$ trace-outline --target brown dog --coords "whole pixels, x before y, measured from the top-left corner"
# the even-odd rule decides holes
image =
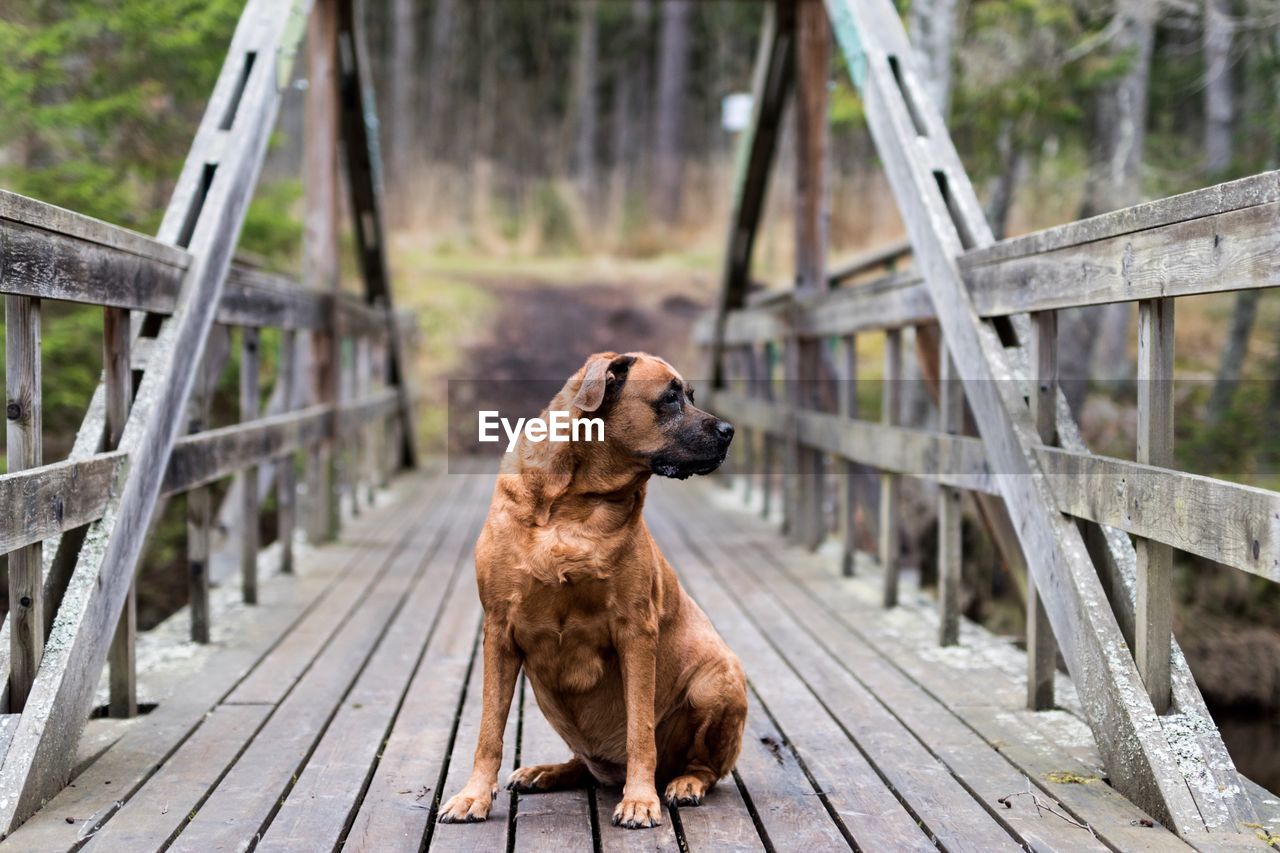
[[[510,776],[507,787],[523,794],[580,786],[592,776],[604,784],[626,783],[612,823],[630,828],[653,827],[662,816],[655,781],[665,782],[668,803],[695,806],[714,783],[730,772],[738,757],[747,709],[743,669],[699,607],[687,596],[647,529],[641,514],[649,478],[655,473],[680,479],[714,470],[724,459],[733,434],[732,426],[694,407],[689,385],[666,361],[645,353],[594,354],[554,399],[548,409],[604,419],[604,440],[557,443],[521,440],[503,464],[485,527],[476,545],[477,582],[484,610],[483,711],[473,770],[464,789],[442,806],[441,822],[481,821],[489,815],[503,753],[503,734],[518,673],[523,666],[544,715],[573,753],[561,764],[521,767]]]

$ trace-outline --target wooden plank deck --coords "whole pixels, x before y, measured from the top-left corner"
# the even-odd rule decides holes
[[[157,709],[133,721],[95,720],[85,737],[78,777],[0,846],[3,851],[323,850],[797,850],[1176,850],[1185,846],[1108,786],[1069,681],[1058,678],[1059,711],[1023,711],[1025,661],[1016,647],[966,622],[959,647],[938,648],[936,608],[907,584],[896,610],[883,611],[874,566],[859,564],[857,578],[839,577],[839,553],[809,554],[787,547],[771,526],[744,510],[737,495],[712,482],[655,483],[646,517],[684,583],[742,659],[751,684],[749,725],[738,767],[699,807],[669,810],[658,830],[628,831],[609,825],[618,790],[600,789],[531,796],[502,793],[484,825],[443,825],[434,822],[441,796],[460,787],[470,767],[480,703],[479,608],[472,577],[471,549],[489,500],[491,478],[434,473],[401,478],[376,509],[351,520],[335,545],[298,551],[292,576],[263,570],[258,606],[239,605],[234,587],[215,589],[215,641],[139,672],[140,699]],[[508,726],[506,766],[559,759],[567,754],[522,681]],[[156,631],[182,635],[184,611]]]

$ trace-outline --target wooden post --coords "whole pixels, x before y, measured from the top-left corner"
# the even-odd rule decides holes
[[[1137,462],[1165,467],[1173,462],[1174,427],[1172,386],[1174,351],[1174,302],[1172,298],[1139,301],[1138,407]],[[1136,538],[1137,578],[1135,656],[1139,673],[1158,714],[1169,709],[1171,692],[1170,671],[1172,618],[1172,548],[1167,544]]]
[[[41,354],[41,308],[39,298],[5,295],[7,459],[9,473],[42,465]],[[8,554],[10,625],[10,712],[20,712],[24,707],[41,660],[44,644],[43,543],[35,543]]]
[[[1030,397],[1033,418],[1041,441],[1051,447],[1057,443],[1056,404],[1058,393],[1057,314],[1053,311],[1032,314],[1031,362],[1035,384]],[[1048,710],[1054,707],[1055,672],[1058,652],[1056,642],[1035,581],[1028,571],[1026,580],[1027,703],[1029,710]]]
[[[241,508],[240,519],[242,596],[245,603],[252,605],[258,602],[259,515],[258,466],[248,466],[238,475],[241,481]],[[260,331],[255,327],[244,327],[241,331],[240,398],[240,422],[252,422],[260,416]]]
[[[342,137],[358,261],[363,280],[365,301],[383,308],[391,357],[391,379],[399,397],[399,414],[402,424],[400,453],[402,465],[411,468],[417,466],[416,435],[409,361],[394,306],[389,267],[386,257],[381,159],[371,67],[366,52],[358,6],[355,0],[342,0],[338,4],[337,25]]]
[[[793,0],[776,0],[768,6],[753,76],[753,112],[750,124],[741,141],[737,163],[733,203],[720,290],[714,312],[712,340],[708,349],[708,374],[717,388],[722,382],[724,341],[728,312],[744,305],[748,288],[752,252],[769,184],[769,175],[777,146],[785,103],[794,76],[795,28],[795,5]]]
[[[962,571],[962,493],[960,489],[941,484],[938,494],[937,517],[938,533],[938,593],[940,614],[939,643],[944,646],[958,644],[960,618],[959,605]],[[939,352],[939,429],[950,435],[960,435],[964,424],[964,394],[956,370],[956,366],[944,343]]]
[[[210,641],[209,579],[210,535],[212,516],[212,495],[210,486],[203,486],[186,492],[187,533],[187,556],[189,587],[190,626],[192,642],[204,644]],[[202,363],[196,369],[195,383],[188,406],[188,434],[203,432],[207,427],[213,387],[216,383],[214,350],[214,336],[227,335],[226,327],[214,326]]]
[[[309,19],[307,41],[309,80],[305,103],[304,178],[306,213],[304,224],[304,284],[318,290],[335,292],[339,289],[338,246],[339,83],[337,58],[338,0],[318,0]],[[338,533],[335,469],[335,441],[332,433],[317,444],[309,455],[308,486],[309,512],[308,537],[312,543],[332,540]],[[335,316],[331,315],[327,327],[312,334],[313,355],[312,398],[316,404],[337,404],[338,357]],[[336,429],[336,409],[332,423]]]
[[[879,558],[884,574],[883,603],[886,608],[896,606],[898,599],[898,586],[900,539],[899,518],[899,480],[896,474],[885,472],[881,474],[879,518]],[[881,402],[881,422],[889,426],[899,426],[901,403],[902,353],[901,329],[891,329],[886,332],[885,342],[883,391]]]
[[[296,487],[295,454],[287,453],[277,463],[276,485],[277,489],[277,524],[281,553],[280,571],[290,575],[294,570],[294,534],[296,522]],[[282,387],[283,410],[289,411],[293,410],[296,393],[297,367],[297,336],[293,329],[284,329],[281,333],[280,344],[279,377]]]
[[[104,309],[103,338],[103,376],[106,416],[104,449],[111,450],[118,447],[132,402],[133,391],[132,382],[130,311],[109,307]],[[136,634],[136,586],[132,583],[109,650],[109,693],[108,712],[111,717],[124,718],[137,714],[135,638]]]
[[[762,498],[761,515],[767,520],[770,516],[776,491],[774,475],[776,464],[778,440],[766,431],[762,441],[761,480]],[[761,380],[759,392],[760,397],[767,402],[773,402],[775,396],[774,389],[774,369],[776,345],[772,342],[766,342],[760,352],[761,364],[760,368]]]
[[[749,503],[753,497],[758,469],[758,454],[756,443],[760,437],[757,431],[753,429],[739,428],[737,441],[741,442],[743,463],[742,467],[743,489],[744,499]],[[755,347],[751,344],[745,344],[737,350],[741,367],[742,387],[751,395],[758,380],[758,366],[756,360]]]
[[[796,184],[796,305],[826,289],[827,205],[826,169],[828,124],[827,116],[831,37],[822,0],[799,0],[797,7],[796,82],[797,96],[795,113],[797,134]],[[793,457],[795,485],[796,517],[792,529],[794,539],[806,548],[817,549],[826,534],[824,499],[825,467],[823,453],[797,444]],[[818,384],[822,376],[822,340],[793,338],[795,372],[791,373],[792,399],[798,408],[816,408],[819,396]]]
[[[854,576],[857,547],[857,516],[858,504],[856,464],[846,459],[842,464],[844,485],[842,510],[844,534],[842,562],[842,574],[847,577]],[[848,419],[855,419],[858,414],[857,385],[857,339],[855,335],[846,335],[841,338],[841,346],[843,351],[844,375],[838,396],[839,414]]]

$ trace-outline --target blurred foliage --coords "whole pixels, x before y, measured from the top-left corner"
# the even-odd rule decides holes
[[[243,0],[133,0],[120,4],[88,0],[8,0],[0,28],[0,48],[6,59],[0,66],[0,147],[12,146],[14,159],[0,173],[6,185],[17,191],[112,222],[147,231],[156,229],[168,188],[176,176],[241,11]]]

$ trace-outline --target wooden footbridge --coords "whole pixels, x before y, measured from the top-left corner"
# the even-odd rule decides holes
[[[671,808],[659,829],[631,832],[608,825],[619,791],[603,787],[535,796],[503,794],[486,824],[437,825],[440,796],[466,776],[480,708],[479,610],[470,556],[493,478],[415,459],[405,336],[393,307],[382,241],[375,114],[352,0],[249,0],[157,238],[152,239],[14,195],[0,195],[0,290],[6,295],[7,474],[0,478],[11,603],[0,653],[0,850],[841,849],[1260,849],[1280,843],[1280,799],[1238,775],[1171,633],[1173,548],[1280,582],[1280,494],[1177,471],[1172,457],[1172,335],[1176,297],[1280,283],[1280,174],[1266,174],[996,244],[940,117],[923,95],[898,17],[888,0],[783,0],[761,3],[766,20],[719,304],[700,330],[713,380],[702,393],[740,428],[731,481],[654,484],[646,516],[689,590],[742,659],[751,684],[748,731],[738,768],[698,808]],[[899,247],[829,272],[822,249],[825,89],[831,30],[853,76],[910,239],[916,270],[853,285],[905,252]],[[1056,311],[1116,301],[1139,303],[1139,442],[1135,461],[1090,454],[1056,382]],[[303,34],[309,51],[307,267],[301,285],[237,262],[233,249]],[[67,460],[41,458],[41,300],[102,305],[104,377]],[[750,257],[785,99],[794,91],[799,132],[796,289],[749,297]],[[1011,569],[1027,578],[1028,651],[959,618],[962,501],[971,500]],[[133,578],[159,507],[179,495],[186,502],[190,604],[153,630],[135,631]],[[899,483],[908,476],[938,484],[939,598],[926,598],[899,564]],[[504,739],[508,768],[562,758],[564,751],[523,684]],[[937,428],[901,426],[902,329],[915,326],[921,368],[937,395]],[[856,336],[883,333],[887,359],[878,421],[859,417]],[[335,287],[340,161],[350,194],[364,298]],[[880,471],[876,554],[857,550],[852,464]],[[235,343],[240,349],[241,399],[237,422],[215,428],[209,389]],[[235,535],[218,538],[209,485],[234,476]],[[262,329],[279,329],[280,349],[264,409]],[[280,541],[262,550],[256,521],[272,488]]]

